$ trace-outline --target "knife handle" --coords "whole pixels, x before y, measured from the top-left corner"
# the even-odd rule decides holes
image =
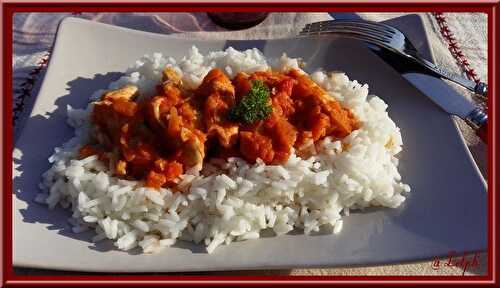
[[[488,85],[482,82],[477,82],[475,88],[474,86],[474,90],[475,94],[485,97],[487,97],[488,93]]]
[[[465,120],[476,132],[476,133],[481,139],[485,144],[488,144],[488,126],[487,124],[488,120],[488,116],[486,111],[479,107],[476,107],[466,118],[465,116]]]
[[[485,144],[488,144],[488,126],[486,122],[485,124],[476,130],[476,133]]]

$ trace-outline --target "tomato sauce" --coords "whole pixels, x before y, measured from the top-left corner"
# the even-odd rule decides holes
[[[158,188],[175,185],[179,176],[189,169],[201,169],[205,159],[211,157],[225,158],[230,157],[241,157],[253,164],[259,158],[267,164],[280,164],[286,162],[294,148],[299,155],[305,146],[313,144],[327,136],[343,138],[359,127],[359,122],[350,110],[343,107],[307,76],[296,70],[292,70],[287,73],[281,73],[270,71],[256,72],[251,74],[239,73],[231,81],[220,69],[213,69],[207,74],[202,83],[196,90],[184,90],[180,77],[170,68],[166,68],[163,72],[162,82],[157,87],[158,95],[142,101],[135,100],[138,91],[137,87],[131,85],[105,93],[95,105],[91,117],[94,129],[94,140],[80,149],[80,158],[96,155],[109,164],[115,174],[124,178],[144,180],[148,187]],[[268,105],[272,106],[272,112],[264,119],[249,124],[228,119],[229,110],[246,97],[252,88],[253,81],[262,81],[269,90]]]

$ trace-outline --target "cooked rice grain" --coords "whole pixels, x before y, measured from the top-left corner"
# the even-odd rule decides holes
[[[154,253],[174,244],[179,239],[205,243],[207,252],[212,253],[220,244],[259,238],[261,229],[272,229],[277,236],[297,228],[303,229],[305,235],[329,225],[333,233],[339,233],[343,227],[342,214],[347,216],[350,210],[373,206],[398,207],[405,199],[404,193],[410,191],[409,186],[401,182],[396,155],[402,150],[402,137],[399,129],[387,114],[387,106],[382,99],[368,94],[368,86],[349,80],[345,74],[318,71],[311,74],[312,79],[343,105],[351,109],[361,122],[361,128],[340,141],[326,138],[312,148],[316,154],[308,159],[301,159],[294,154],[281,166],[265,165],[261,160],[252,165],[239,158],[230,158],[226,163],[205,163],[203,171],[213,173],[206,177],[193,173],[184,174],[179,185],[185,193],[173,193],[167,189],[154,190],[144,187],[142,182],[121,180],[108,173],[109,169],[94,156],[75,161],[79,147],[89,139],[90,124],[89,117],[93,104],[84,109],[68,108],[68,122],[75,130],[75,136],[56,150],[49,160],[52,166],[42,177],[41,193],[36,196],[36,201],[46,203],[51,210],[58,204],[73,209],[71,221],[75,233],[92,229],[96,230],[95,242],[111,238],[117,248],[127,250],[139,246],[144,253]],[[183,59],[166,58],[158,53],[141,58],[118,80],[109,85],[109,89],[115,89],[129,83],[139,86],[141,97],[153,97],[156,83],[160,80],[164,66],[172,66],[182,77],[183,84],[191,88],[197,87],[208,72],[217,66],[233,77],[240,71],[251,72],[272,68],[283,72],[291,68],[299,69],[298,60],[284,56],[271,63],[256,49],[238,51],[232,48],[203,55],[194,46]],[[100,90],[91,95],[91,100],[97,100],[104,91]]]

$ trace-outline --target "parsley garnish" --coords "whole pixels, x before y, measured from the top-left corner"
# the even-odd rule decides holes
[[[270,92],[268,87],[260,80],[255,80],[257,81],[252,81],[252,85],[251,89],[247,95],[245,95],[241,101],[230,109],[228,115],[228,119],[232,121],[243,122],[241,123],[250,124],[258,120],[262,120],[267,118],[272,111],[272,107],[269,103],[269,98]]]

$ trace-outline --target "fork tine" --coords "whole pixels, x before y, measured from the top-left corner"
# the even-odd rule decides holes
[[[390,34],[389,32],[377,30],[368,27],[357,25],[348,25],[340,24],[338,25],[325,26],[321,26],[313,27],[309,28],[310,31],[316,31],[314,30],[324,31],[328,31],[332,29],[336,29],[340,30],[343,29],[351,31],[359,31],[360,33],[364,33],[371,34],[390,40],[391,38],[395,36],[395,34]]]
[[[362,29],[366,31],[377,33],[380,33],[388,37],[392,37],[396,34],[392,32],[384,28],[384,27],[372,25],[364,23],[349,23],[339,22],[337,23],[331,23],[323,25],[312,25],[308,28],[311,29],[326,29],[334,27],[346,27],[354,29]]]
[[[359,29],[352,29],[333,27],[334,28],[323,29],[325,30],[319,29],[314,29],[304,30],[300,33],[304,35],[311,34],[323,34],[327,33],[342,34],[352,34],[356,35],[360,37],[365,37],[370,38],[374,40],[386,43],[390,43],[390,38],[385,36],[378,33],[371,32],[367,32]]]
[[[322,21],[310,23],[310,24],[315,25],[327,25],[331,23],[340,23],[359,24],[363,24],[375,26],[383,27],[391,31],[391,32],[395,32],[400,31],[394,27],[384,23],[372,21],[364,20],[359,20],[353,19],[351,20],[332,20]]]
[[[375,37],[365,34],[361,34],[353,32],[346,32],[345,30],[339,31],[334,31],[328,30],[330,31],[316,32],[302,32],[299,34],[303,36],[314,35],[333,34],[338,35],[344,37],[352,38],[363,41],[367,42],[380,46],[388,48],[391,48],[388,42],[379,38]]]
[[[321,26],[325,28],[325,29],[331,27],[344,27],[354,29],[362,29],[362,30],[371,32],[381,34],[387,37],[392,37],[396,34],[386,30],[380,29],[378,29],[372,26],[366,25],[347,24],[341,23],[336,23],[338,24],[334,24],[327,26]]]
[[[353,39],[369,43],[373,44],[380,47],[384,47],[390,49],[390,47],[386,44],[388,43],[384,43],[372,38],[368,37],[363,37],[358,35],[352,34],[336,34],[343,37],[344,37]]]
[[[400,31],[393,27],[389,25],[382,23],[370,21],[360,20],[331,20],[329,21],[324,21],[312,23],[310,23],[310,27],[322,26],[341,25],[339,24],[362,26],[376,30],[381,31],[392,33],[401,33]]]

